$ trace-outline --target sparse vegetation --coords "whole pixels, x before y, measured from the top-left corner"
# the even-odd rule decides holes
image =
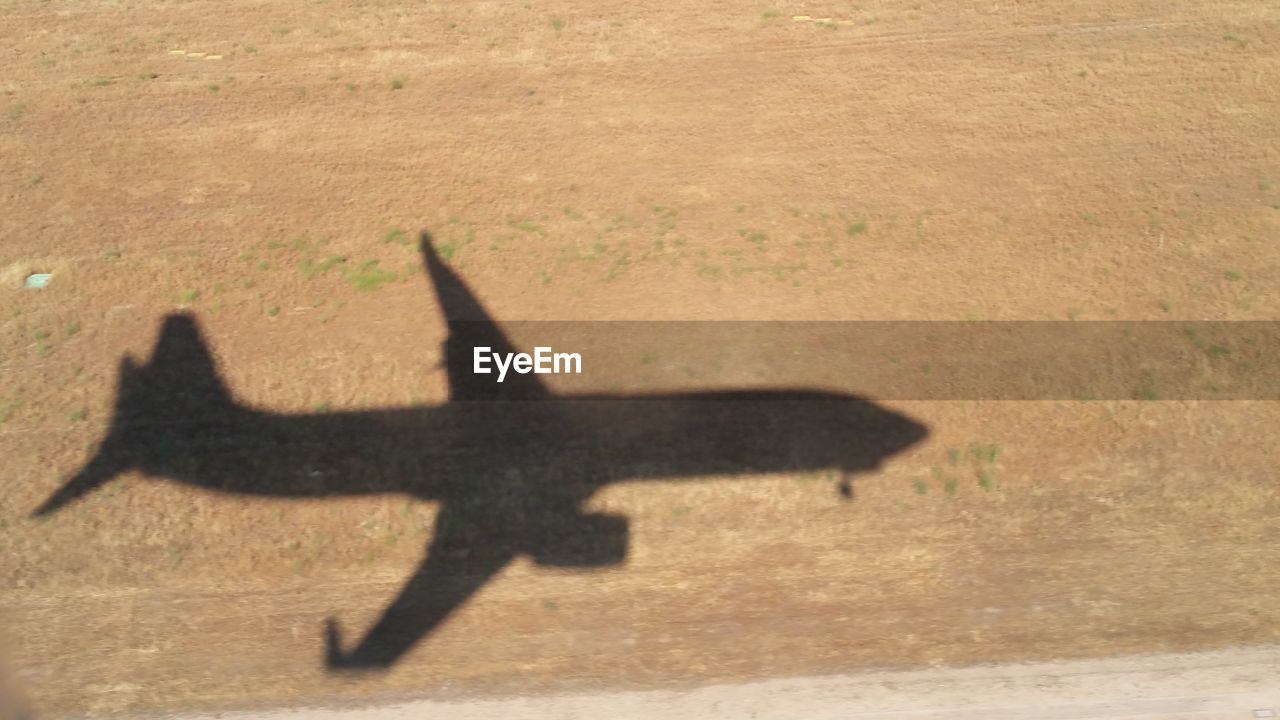
[[[405,84],[405,80],[402,78],[395,78],[390,81],[390,88],[393,90],[399,90],[404,88]]]
[[[359,291],[366,292],[374,290],[385,284],[395,281],[398,277],[395,272],[386,270],[379,267],[380,263],[379,259],[369,259],[352,269],[347,275],[348,281]]]
[[[0,398],[0,425],[6,423],[21,407],[23,403],[16,392]]]
[[[409,245],[411,242],[409,235],[402,229],[398,227],[391,227],[384,233],[383,238],[384,242],[402,245]]]
[[[337,255],[333,255],[318,261],[312,258],[305,258],[299,261],[299,268],[307,279],[313,279],[328,272],[331,269],[346,262],[345,256]]]
[[[545,235],[544,229],[539,225],[531,220],[518,220],[512,219],[508,221],[508,225],[513,228],[523,232],[534,233],[541,235]]]
[[[437,242],[433,244],[440,257],[446,261],[448,261],[452,259],[457,250],[456,244],[451,242]]]

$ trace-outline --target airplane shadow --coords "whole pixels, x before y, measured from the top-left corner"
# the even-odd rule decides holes
[[[290,497],[400,493],[441,503],[424,561],[370,630],[348,650],[336,621],[328,622],[326,662],[330,668],[387,668],[397,661],[511,560],[522,555],[548,566],[594,567],[625,563],[628,545],[628,518],[581,511],[594,492],[612,482],[831,469],[846,476],[879,467],[884,459],[920,441],[928,432],[923,424],[852,395],[802,390],[724,391],[659,394],[553,394],[533,375],[508,374],[504,383],[472,372],[473,347],[511,354],[515,349],[459,276],[437,254],[429,236],[423,232],[420,252],[449,327],[444,351],[451,399],[444,405],[293,415],[278,414],[238,404],[222,381],[194,317],[178,313],[165,318],[151,359],[141,366],[128,356],[120,361],[116,408],[108,433],[86,465],[34,511],[37,516],[51,514],[129,469],[221,492]],[[845,480],[839,490],[851,498],[852,488]]]

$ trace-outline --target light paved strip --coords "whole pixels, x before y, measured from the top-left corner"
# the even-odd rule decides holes
[[[1090,660],[871,673],[860,675],[780,679],[676,691],[637,691],[588,693],[444,702],[427,700],[364,708],[300,709],[218,714],[219,720],[408,720],[412,718],[449,718],[453,720],[528,720],[607,717],[622,720],[746,719],[763,720],[1082,720],[1094,718],[1145,720],[1242,720],[1280,716],[1280,647],[1262,647],[1177,655],[1153,655]],[[190,716],[183,720],[213,720],[211,716]]]

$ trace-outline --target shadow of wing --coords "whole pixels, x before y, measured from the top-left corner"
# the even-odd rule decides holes
[[[374,626],[348,654],[342,651],[340,633],[335,621],[330,618],[327,630],[327,663],[330,669],[387,668],[433,630],[514,557],[515,550],[502,536],[492,537],[493,543],[478,544],[473,541],[485,525],[483,507],[470,512],[450,508],[447,503],[437,515],[435,534],[422,564]]]
[[[534,374],[511,374],[499,385],[495,375],[476,374],[473,369],[475,348],[487,348],[489,352],[505,357],[516,354],[517,349],[469,287],[440,257],[429,234],[424,231],[420,238],[420,250],[425,271],[432,284],[438,302],[447,323],[449,335],[444,346],[445,363],[448,374],[451,401],[488,400],[538,400],[550,398],[551,393]]]

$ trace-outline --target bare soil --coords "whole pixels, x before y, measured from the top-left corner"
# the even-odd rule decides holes
[[[439,348],[444,330],[412,243],[427,228],[498,319],[1276,320],[1280,300],[1280,6],[1263,2],[794,3],[350,2],[4,2],[0,140],[0,653],[40,717],[201,710],[393,696],[654,687],[879,668],[1207,649],[1280,641],[1276,402],[903,402],[892,406],[930,426],[929,440],[858,480],[851,503],[824,477],[760,476],[610,487],[591,506],[630,517],[633,541],[625,565],[585,572],[512,565],[387,674],[333,676],[322,665],[324,618],[365,629],[419,561],[436,508],[402,499],[270,500],[208,493],[131,473],[46,520],[28,514],[87,459],[109,423],[120,357],[149,353],[162,317],[181,308],[198,315],[237,399],[282,413],[443,401]],[[20,289],[30,272],[54,273],[45,291]]]

